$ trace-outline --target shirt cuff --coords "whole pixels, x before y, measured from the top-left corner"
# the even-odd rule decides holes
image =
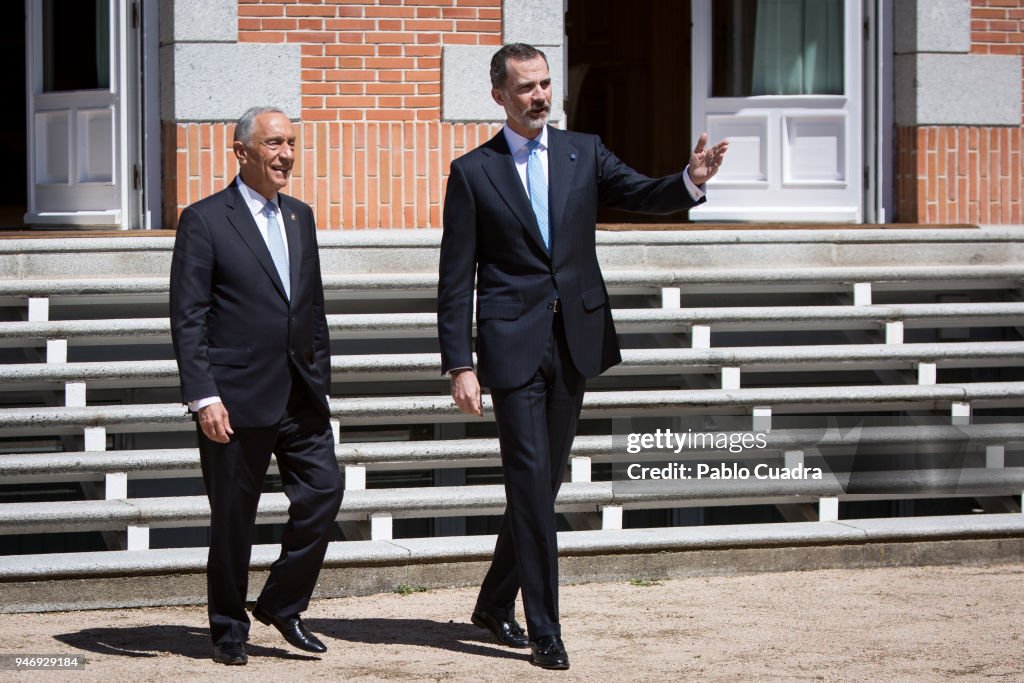
[[[219,396],[209,397],[195,400],[188,403],[188,407],[191,412],[195,413],[206,406],[222,402]]]
[[[457,373],[461,371],[468,370],[472,371],[474,367],[470,366],[461,367],[453,368],[449,369],[447,373],[450,377],[454,377]]]
[[[705,192],[702,188],[695,185],[689,173],[689,165],[687,165],[682,175],[684,184],[694,201],[698,201],[705,196]]]

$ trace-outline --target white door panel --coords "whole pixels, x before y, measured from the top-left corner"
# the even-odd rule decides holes
[[[725,139],[729,140],[728,163],[723,164],[716,177],[716,184],[738,188],[767,186],[768,176],[767,166],[768,156],[767,146],[769,118],[766,114],[754,114],[746,115],[707,115],[705,128],[708,132],[710,139],[714,141]]]
[[[72,155],[70,145],[70,112],[65,110],[50,112],[39,112],[35,113],[34,128],[40,138],[35,146],[35,185],[67,185],[71,176],[70,170]]]
[[[782,187],[847,187],[847,170],[845,160],[847,117],[845,112],[813,114],[783,114],[782,119]]]
[[[115,123],[114,106],[98,109],[79,109],[77,113],[79,150],[78,161],[79,172],[78,183],[97,183],[109,186],[113,186],[115,162],[114,156]]]

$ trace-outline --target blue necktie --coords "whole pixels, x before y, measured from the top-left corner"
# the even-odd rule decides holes
[[[538,151],[540,140],[532,139],[526,145],[529,152],[527,159],[527,182],[531,203],[545,247],[550,251],[548,196],[547,183]]]
[[[273,201],[268,201],[264,208],[264,212],[267,217],[268,247],[274,263],[285,290],[286,297],[290,299],[290,282],[288,256],[282,239],[280,225],[277,218],[276,206]]]

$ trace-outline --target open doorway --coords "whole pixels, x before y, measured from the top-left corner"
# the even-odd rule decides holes
[[[570,130],[598,134],[609,149],[630,166],[647,175],[658,176],[680,171],[686,165],[692,144],[690,127],[691,85],[691,26],[690,3],[673,0],[568,0],[566,30],[568,47],[567,124]],[[664,216],[648,216],[603,208],[598,216],[601,223],[688,223],[687,212]]]
[[[94,0],[72,3],[65,0],[26,0],[27,28],[26,70],[28,123],[28,184],[26,221],[33,225],[60,229],[75,228],[129,229],[146,226],[142,213],[143,172],[141,139],[143,119],[140,101],[142,72],[148,68],[141,56],[142,18],[156,12],[156,1],[147,3],[147,8],[121,0]]]
[[[27,208],[27,184],[28,180],[26,102],[26,70],[25,66],[26,36],[22,9],[23,21],[12,30],[0,32],[0,59],[5,66],[0,72],[0,89],[5,95],[5,105],[0,110],[0,129],[7,131],[7,146],[6,162],[0,169],[0,231],[25,228],[24,218]]]

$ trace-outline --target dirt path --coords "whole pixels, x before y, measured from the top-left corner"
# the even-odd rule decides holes
[[[568,672],[546,672],[530,666],[523,651],[500,648],[467,622],[476,592],[468,588],[315,601],[305,616],[308,625],[322,636],[330,651],[320,659],[298,654],[270,629],[254,623],[249,644],[249,666],[227,668],[211,662],[204,607],[157,608],[0,616],[1,654],[84,655],[89,661],[82,671],[0,672],[0,680],[167,681],[249,680],[287,682],[312,680],[465,681],[674,681],[947,680],[1024,681],[1024,565],[997,565],[984,567],[939,567],[817,571],[669,580],[647,586],[626,582],[565,586],[562,590],[563,631],[572,666]]]

